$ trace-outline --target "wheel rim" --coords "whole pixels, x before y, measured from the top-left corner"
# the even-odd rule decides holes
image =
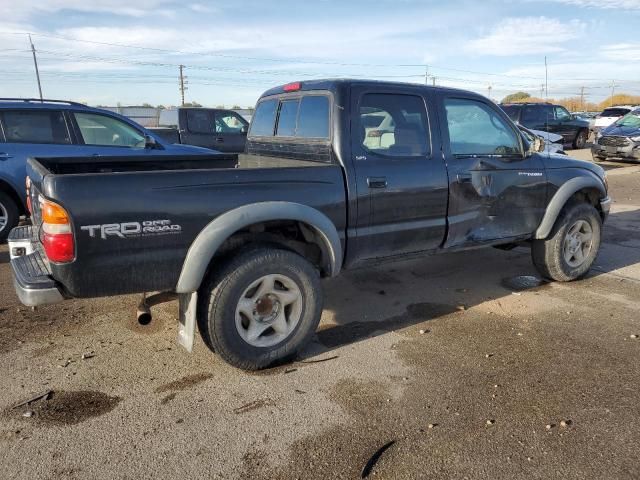
[[[586,142],[586,134],[583,132],[581,132],[578,136],[576,143],[576,145],[578,148],[582,148],[585,146]]]
[[[563,255],[566,262],[570,267],[575,268],[581,266],[587,259],[591,251],[593,244],[593,230],[590,224],[584,220],[578,220],[569,228],[565,237],[563,245]]]
[[[235,314],[235,322],[238,333],[245,342],[255,347],[270,347],[276,345],[286,339],[295,329],[299,322],[302,315],[303,298],[300,288],[291,278],[280,274],[270,274],[262,277],[251,283],[245,290],[239,299]]]
[[[4,205],[0,203],[0,232],[1,232],[6,228],[8,221],[8,213],[5,206]]]

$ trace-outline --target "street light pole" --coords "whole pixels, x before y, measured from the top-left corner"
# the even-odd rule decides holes
[[[31,34],[28,35],[34,62],[35,70],[36,75],[38,87],[40,100],[43,101],[43,97],[39,72],[35,48],[31,38]]]

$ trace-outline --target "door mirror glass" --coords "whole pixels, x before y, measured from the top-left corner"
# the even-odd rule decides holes
[[[158,144],[154,137],[150,136],[152,135],[145,134],[144,138],[145,140],[145,148],[148,149],[152,149],[156,148]]]

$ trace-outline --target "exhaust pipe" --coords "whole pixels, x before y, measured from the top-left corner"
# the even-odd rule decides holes
[[[151,312],[151,307],[162,303],[174,300],[177,298],[177,294],[170,292],[161,292],[147,297],[145,292],[142,296],[142,298],[137,308],[136,317],[138,324],[145,326],[149,325],[153,319]]]
[[[140,325],[145,326],[150,324],[152,320],[152,315],[149,307],[143,299],[139,305],[138,304],[136,315],[137,321]]]

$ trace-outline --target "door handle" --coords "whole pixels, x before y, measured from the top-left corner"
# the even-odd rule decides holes
[[[1,152],[0,153],[0,161],[3,161],[8,159],[13,158],[13,156],[7,153]]]
[[[372,189],[375,188],[386,188],[388,184],[387,185],[387,181],[386,177],[368,177],[367,180],[368,187]]]
[[[457,174],[456,177],[458,183],[472,183],[472,175],[470,174]]]

